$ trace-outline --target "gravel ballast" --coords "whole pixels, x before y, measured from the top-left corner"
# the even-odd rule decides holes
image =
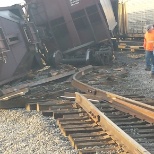
[[[117,64],[122,67],[123,67],[129,72],[126,78],[120,82],[119,82],[117,87],[117,91],[120,91],[124,93],[133,94],[144,95],[145,97],[154,98],[154,79],[152,78],[151,77],[151,71],[145,71],[145,56],[144,52],[142,53],[132,53],[128,51],[123,51],[125,52],[118,52],[117,55],[117,60],[114,62]],[[114,89],[113,92],[116,88],[116,86],[113,87],[115,88],[111,87]]]
[[[32,111],[28,112],[23,109],[20,109],[16,110],[0,110],[0,153],[7,154],[77,154],[77,151],[73,150],[68,140],[62,135],[61,134],[59,129],[56,125],[56,121],[50,117],[43,117],[41,113],[36,111]]]
[[[131,95],[133,94],[150,98],[154,98],[154,80],[151,76],[151,71],[145,71],[145,56],[144,52],[140,53],[132,53],[128,51],[119,51],[121,52],[116,52],[116,58],[114,61],[112,66],[108,67],[99,67],[99,69],[95,69],[94,72],[98,72],[96,73],[98,77],[94,75],[89,73],[89,75],[87,78],[83,79],[84,82],[89,84],[97,88],[110,92],[120,95]],[[98,73],[99,72],[100,72],[100,76]],[[108,83],[110,84],[106,84],[106,82]]]

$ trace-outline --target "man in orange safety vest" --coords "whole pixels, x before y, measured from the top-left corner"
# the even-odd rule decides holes
[[[146,69],[145,67],[146,72],[147,71],[150,71],[151,69],[151,76],[154,77],[154,29],[153,25],[148,25],[146,28],[147,31],[146,32],[144,36],[144,44],[143,44],[145,51]]]

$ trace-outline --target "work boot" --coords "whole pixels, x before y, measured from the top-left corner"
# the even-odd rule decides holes
[[[151,71],[151,68],[145,68],[145,71]]]

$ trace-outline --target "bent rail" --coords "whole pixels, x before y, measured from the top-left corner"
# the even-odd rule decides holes
[[[98,96],[112,104],[115,108],[121,111],[126,112],[130,114],[146,121],[150,123],[154,123],[154,107],[149,105],[147,105],[138,101],[137,101],[120,96],[112,93],[95,88],[79,81],[79,79],[85,75],[93,70],[93,66],[90,66],[82,70],[74,75],[73,78],[72,85],[76,88],[88,94],[90,94],[97,97]]]

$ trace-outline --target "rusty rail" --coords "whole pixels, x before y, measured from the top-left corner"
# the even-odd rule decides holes
[[[135,154],[141,154],[139,153],[146,154],[150,154],[150,153],[134,140],[129,136],[122,130],[116,125],[99,110],[86,98],[80,94],[78,93],[76,93],[76,103],[78,103],[88,114],[97,124],[101,126],[103,130],[105,129],[111,136],[114,140],[121,144],[128,152]]]
[[[115,151],[116,149],[121,150],[121,152],[137,154],[150,154],[150,152],[149,152],[138,143],[129,136],[115,124],[107,117],[93,104],[85,97],[79,93],[75,93],[76,97],[75,98],[75,103],[72,102],[67,100],[63,101],[53,100],[48,101],[50,102],[38,102],[34,104],[27,104],[26,109],[29,110],[33,110],[42,111],[43,116],[53,116],[56,120],[57,118],[57,123],[61,131],[64,136],[68,136],[68,138],[75,149],[78,149],[80,154],[91,153],[96,153],[96,151],[105,151],[103,150]],[[96,144],[99,147],[95,148]],[[95,102],[97,106],[99,103]]]
[[[150,123],[154,123],[154,107],[131,99],[120,96],[115,94],[98,89],[81,82],[77,79],[79,79],[85,75],[93,70],[93,68],[92,66],[87,69],[79,72],[74,75],[73,78],[72,85],[76,88],[82,91],[83,92],[87,92],[85,93],[90,94],[96,97],[98,96],[102,98],[102,100],[105,100],[112,104],[116,109],[120,109],[119,110],[130,114],[144,120]]]

